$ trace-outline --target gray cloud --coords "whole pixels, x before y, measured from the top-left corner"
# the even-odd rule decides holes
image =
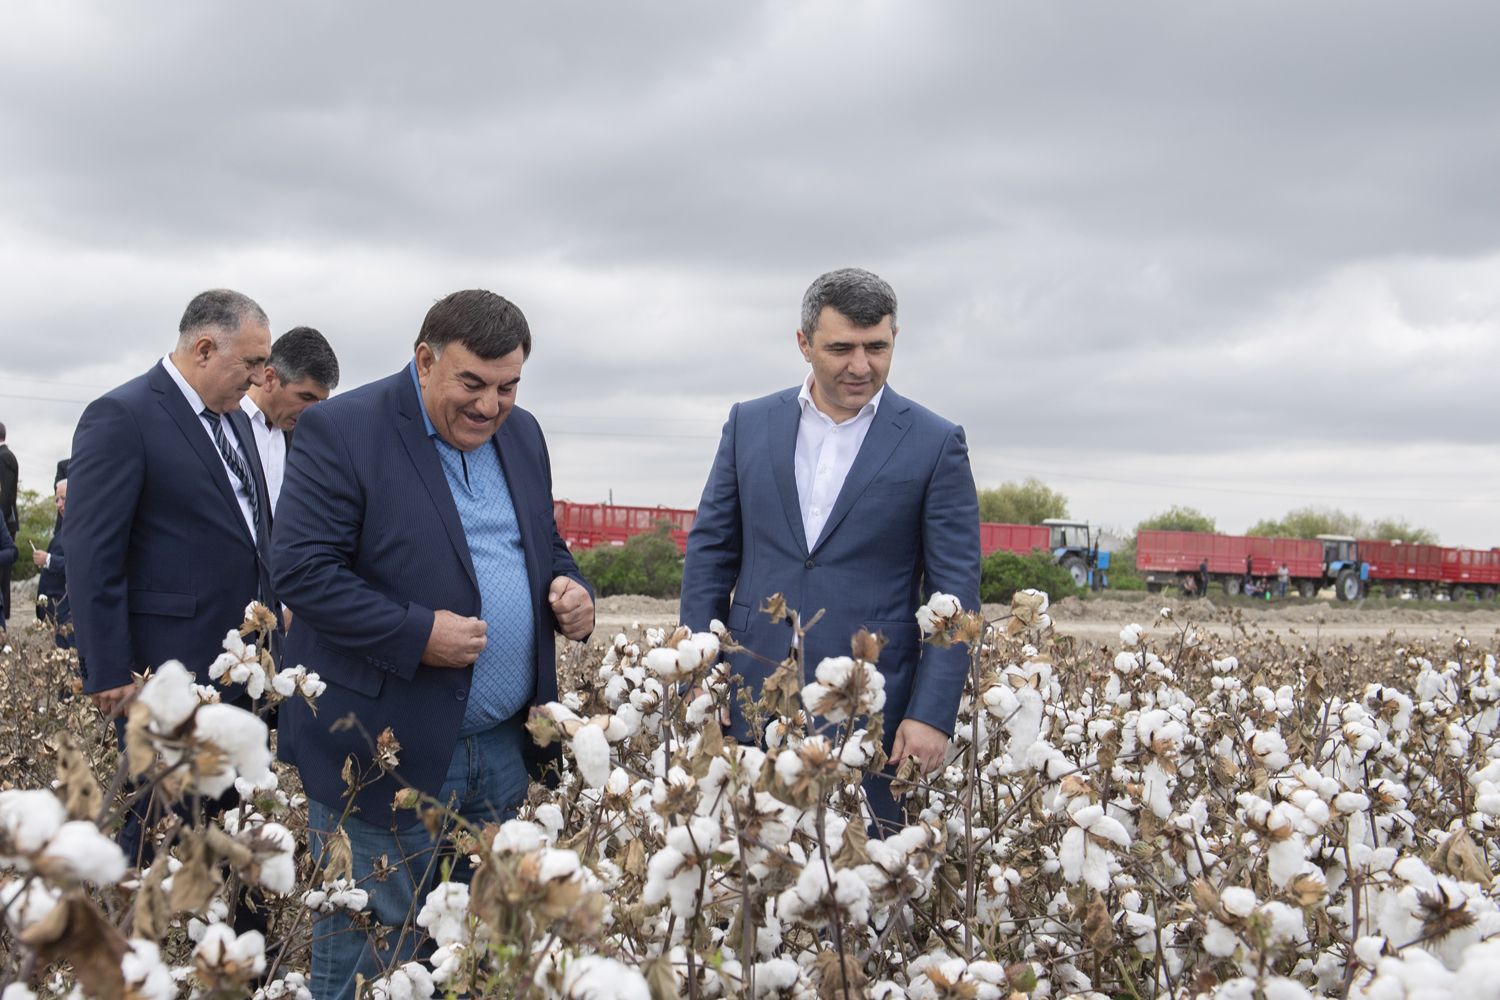
[[[273,3],[240,10],[180,2],[138,8],[35,0],[0,13],[0,125],[9,141],[0,169],[0,283],[8,325],[0,404],[35,467],[62,450],[82,399],[146,366],[166,347],[182,303],[201,287],[228,283],[262,299],[278,328],[309,322],[333,336],[350,386],[399,366],[427,303],[450,288],[480,284],[512,294],[530,313],[540,341],[524,393],[553,431],[560,493],[691,503],[729,402],[796,382],[804,370],[790,340],[801,290],[818,271],[857,262],[893,279],[904,305],[894,384],[968,426],[981,479],[1073,475],[1077,497],[1122,524],[1176,498],[1125,479],[1198,488],[1200,504],[1252,520],[1297,504],[1283,493],[1340,497],[1461,535],[1500,538],[1500,515],[1407,490],[1411,478],[1494,496],[1471,472],[1493,438],[1488,376],[1500,359],[1500,206],[1489,190],[1500,163],[1500,73],[1489,53],[1500,11],[1472,2],[1419,10],[1391,2],[1247,6],[831,3],[398,5]],[[1227,484],[1220,493],[1180,474],[1187,466]]]

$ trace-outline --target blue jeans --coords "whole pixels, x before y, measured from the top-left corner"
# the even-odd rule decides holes
[[[432,948],[414,922],[430,890],[442,880],[442,868],[448,863],[454,880],[468,881],[470,873],[467,863],[457,863],[442,831],[435,837],[420,820],[400,829],[378,827],[351,816],[342,821],[352,847],[354,877],[370,897],[366,913],[376,924],[391,928],[381,947],[355,925],[346,911],[340,910],[314,918],[309,988],[316,1000],[353,1000],[357,973],[369,979]],[[464,819],[477,826],[513,818],[528,789],[529,779],[521,754],[525,732],[519,724],[504,724],[459,740],[438,798]],[[328,835],[338,824],[342,811],[308,800],[309,839],[314,858],[322,864]],[[384,854],[397,871],[382,882],[370,877],[376,860]]]

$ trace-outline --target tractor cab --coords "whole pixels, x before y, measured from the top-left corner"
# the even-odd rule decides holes
[[[1107,573],[1110,553],[1098,551],[1098,534],[1091,531],[1089,523],[1062,519],[1044,519],[1041,524],[1049,529],[1049,547],[1057,564],[1068,570],[1076,586],[1097,589],[1108,586]]]
[[[1368,579],[1368,565],[1360,561],[1357,540],[1350,536],[1328,535],[1318,535],[1316,539],[1322,543],[1325,579],[1334,585],[1336,596],[1341,600],[1356,600],[1364,595]]]

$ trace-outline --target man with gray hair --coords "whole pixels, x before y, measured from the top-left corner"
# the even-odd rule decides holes
[[[819,276],[804,296],[796,342],[811,370],[801,385],[732,407],[688,540],[682,585],[681,622],[704,631],[715,618],[725,623],[744,651],[730,656],[732,672],[742,676],[756,698],[775,663],[787,656],[794,639],[790,624],[761,614],[762,603],[777,593],[806,621],[823,612],[801,651],[808,678],[822,658],[849,655],[851,637],[862,627],[886,637],[877,665],[884,679],[885,749],[895,764],[911,756],[925,774],[942,765],[968,670],[965,646],[923,646],[915,616],[925,594],[950,593],[967,609],[978,608],[980,553],[977,498],[962,428],[900,395],[886,384],[897,334],[895,295],[889,284],[868,271],[850,267]],[[884,775],[865,782],[871,809],[883,834],[900,824],[901,810]],[[737,696],[730,699],[732,732],[741,742],[754,738]]]
[[[340,380],[338,361],[329,343],[318,330],[308,327],[296,327],[279,337],[273,344],[260,384],[251,386],[239,405],[250,420],[267,482],[271,512],[274,517],[282,486],[290,437],[301,414],[307,407],[327,399]]]
[[[73,439],[67,518],[69,592],[85,690],[106,715],[117,716],[134,690],[133,675],[178,658],[205,684],[226,632],[240,625],[249,601],[272,602],[268,565],[270,522],[266,486],[250,423],[238,406],[247,389],[262,382],[271,341],[265,312],[252,300],[240,293],[220,288],[199,294],[187,305],[174,349],[146,372],[88,404]],[[223,690],[223,701],[232,702],[244,694],[238,686]]]

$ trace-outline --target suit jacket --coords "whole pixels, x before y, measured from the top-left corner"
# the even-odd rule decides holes
[[[62,533],[64,518],[60,514],[56,520],[53,536],[47,547],[49,559],[48,564],[38,572],[38,595],[47,597],[50,604],[55,606],[65,593],[66,569],[66,558]]]
[[[84,411],[73,440],[67,512],[69,592],[86,693],[130,684],[131,674],[176,658],[208,684],[207,669],[221,651],[225,633],[240,626],[247,603],[259,599],[275,604],[268,571],[269,510],[264,479],[249,422],[238,408],[224,415],[252,471],[260,499],[259,545],[248,529],[218,449],[160,361],[152,369],[92,402]],[[225,701],[240,696],[240,688],[225,688]]]
[[[807,635],[804,663],[809,674],[825,657],[850,655],[850,638],[862,625],[889,640],[877,664],[886,681],[885,736],[888,748],[900,720],[911,717],[951,734],[968,667],[968,650],[961,644],[945,649],[922,644],[914,613],[933,591],[951,593],[968,609],[978,609],[980,554],[977,499],[962,428],[887,389],[816,545],[807,544],[793,468],[800,413],[797,387],[732,407],[688,541],[682,586],[681,619],[695,630],[705,630],[712,619],[719,618],[745,647],[776,663],[786,657],[793,637],[790,623],[773,624],[760,610],[766,599],[779,592],[805,622],[821,609],[825,613]],[[733,668],[758,690],[772,668],[743,653],[732,657]],[[735,734],[742,739],[749,735],[736,698],[733,710]]]
[[[7,444],[0,443],[0,513],[9,532],[14,537],[19,525],[17,504],[18,494],[18,463],[14,454]]]
[[[389,727],[402,746],[399,771],[403,781],[431,795],[439,792],[455,748],[473,671],[425,666],[421,661],[437,609],[475,617],[481,612],[481,596],[464,530],[433,441],[427,436],[420,397],[407,369],[308,409],[300,417],[275,520],[272,563],[278,595],[296,616],[287,637],[286,662],[317,671],[328,685],[314,713],[297,698],[282,704],[279,755],[298,767],[309,797],[336,809],[346,794],[340,772],[349,754],[367,768],[372,758],[370,743]],[[551,579],[562,574],[584,581],[553,523],[550,460],[540,427],[529,411],[514,407],[494,438],[516,510],[530,584],[535,639],[536,701],[556,700],[554,619],[547,597]],[[391,822],[396,779],[385,776],[364,787],[355,800],[361,819],[383,826]],[[331,732],[332,724],[352,713],[360,726]],[[528,762],[535,771],[543,761],[535,755]]]
[[[1,520],[0,522],[0,568],[7,569],[13,565],[18,555],[18,547],[13,537]],[[1,628],[4,623],[0,623]]]

